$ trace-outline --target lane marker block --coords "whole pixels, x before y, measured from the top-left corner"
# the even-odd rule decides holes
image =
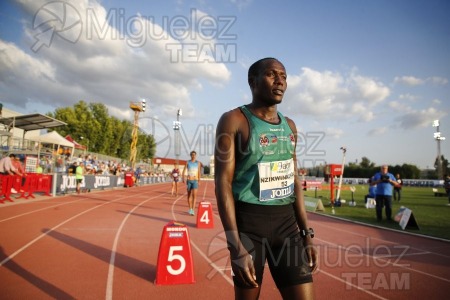
[[[155,285],[191,284],[195,282],[194,276],[192,255],[188,230],[185,224],[173,221],[165,225],[162,233],[158,256]]]
[[[214,228],[214,218],[212,210],[212,206],[210,202],[205,202],[205,201],[199,203],[197,217],[197,228]]]

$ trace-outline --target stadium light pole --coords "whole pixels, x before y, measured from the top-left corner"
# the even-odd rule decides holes
[[[80,139],[83,140],[85,139],[86,140],[86,144],[87,144],[84,152],[85,152],[86,155],[86,152],[89,152],[89,139],[82,136],[80,136]]]
[[[438,180],[439,180],[443,179],[442,168],[441,154],[440,143],[441,141],[445,140],[445,137],[441,136],[441,133],[439,129],[440,124],[439,120],[434,120],[433,123],[433,127],[436,127],[436,131],[434,134],[434,139],[436,140],[437,144],[437,164],[438,164],[437,168],[438,176]]]
[[[340,201],[340,197],[341,191],[342,181],[344,172],[345,160],[346,152],[347,150],[345,146],[341,147],[340,150],[342,150],[343,155],[342,159],[341,168],[341,173],[339,178],[338,187],[336,198],[336,201]],[[334,205],[332,208],[332,214],[335,214]]]
[[[139,115],[141,112],[145,112],[146,108],[146,100],[142,98],[141,102],[130,102],[130,106],[129,106],[134,112],[134,122],[132,132],[132,139],[130,147],[130,161],[131,167],[134,171],[135,168],[137,152],[138,133],[139,123],[138,125]]]
[[[182,116],[182,110],[180,109],[178,109],[177,114],[177,120],[173,122],[173,126],[175,138],[175,145],[174,150],[176,158],[176,162],[177,164],[179,163],[179,159],[181,147],[180,142],[180,126],[181,128],[180,116]]]

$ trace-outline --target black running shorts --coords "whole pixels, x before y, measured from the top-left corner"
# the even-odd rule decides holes
[[[256,280],[260,286],[263,279],[264,267],[267,260],[270,271],[278,288],[281,288],[306,283],[312,282],[312,276],[303,242],[297,225],[294,208],[292,204],[286,205],[258,205],[241,202],[236,202],[236,215],[238,228],[242,242],[247,250],[253,258],[256,274]],[[244,284],[236,277],[233,277],[235,285],[242,288],[249,287]]]

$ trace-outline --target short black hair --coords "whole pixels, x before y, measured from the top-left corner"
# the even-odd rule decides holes
[[[253,63],[250,67],[248,71],[248,81],[250,85],[250,78],[257,76],[259,74],[262,64],[267,60],[275,60],[281,63],[278,59],[271,57],[265,57],[267,58],[263,58]]]

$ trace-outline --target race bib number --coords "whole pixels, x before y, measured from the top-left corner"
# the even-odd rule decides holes
[[[279,161],[258,163],[258,167],[260,184],[260,192],[259,201],[269,201],[286,198],[294,193],[294,164],[293,159]]]

